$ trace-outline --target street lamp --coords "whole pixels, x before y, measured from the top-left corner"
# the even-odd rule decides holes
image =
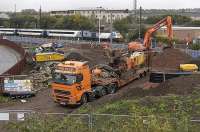
[[[100,29],[101,31],[101,25],[100,21],[101,23],[100,18],[99,16],[99,45],[101,41],[100,38],[100,31],[101,33]]]
[[[112,23],[113,25],[112,20],[112,11],[110,11],[110,17],[111,15],[110,23],[110,27],[111,25],[110,30],[111,34],[110,39],[110,43],[112,46],[113,39],[112,36],[113,38],[112,34],[113,36],[112,32],[113,28],[112,30],[113,26]]]
[[[101,11],[102,7],[97,7],[98,10],[99,8],[99,45],[101,42],[100,38],[101,28],[101,19],[100,21],[101,17]]]

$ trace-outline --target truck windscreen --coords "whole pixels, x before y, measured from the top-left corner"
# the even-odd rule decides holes
[[[77,82],[77,75],[73,75],[58,73],[57,72],[54,76],[54,82],[68,85],[71,85]]]

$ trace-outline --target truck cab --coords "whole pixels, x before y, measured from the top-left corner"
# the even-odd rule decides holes
[[[91,73],[88,64],[88,62],[70,61],[65,61],[65,62],[58,64],[53,74],[52,93],[54,101],[62,105],[75,104],[82,104],[87,102],[91,92]]]

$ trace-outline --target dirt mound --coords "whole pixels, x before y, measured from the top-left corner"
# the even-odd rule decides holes
[[[83,56],[89,59],[90,59],[90,65],[95,66],[93,65],[102,64],[108,64],[109,60],[108,62],[108,57],[105,55],[104,50],[98,49],[86,49],[88,50],[83,50]]]
[[[151,93],[150,95],[164,95],[169,94],[186,95],[191,94],[193,91],[199,87],[200,89],[200,84],[199,79],[200,81],[200,75],[191,75],[187,76],[184,76],[172,79],[160,84],[160,86],[154,89],[150,89]]]
[[[91,102],[87,104],[93,107],[91,108],[94,108],[100,105],[113,102],[120,100],[136,98],[140,97],[140,98],[148,96],[165,96],[170,94],[181,95],[188,95],[195,91],[193,90],[200,89],[200,84],[199,79],[200,81],[200,75],[191,75],[189,76],[184,76],[177,78],[172,79],[160,84],[159,86],[154,88],[148,89],[143,89],[143,84],[145,84],[148,80],[148,78],[145,78],[141,80],[137,80],[133,82],[135,83],[131,83],[126,86],[122,88],[114,94],[110,94],[100,98],[92,102]]]
[[[195,64],[198,65],[199,69],[200,67],[200,58],[197,58],[190,61],[191,64]]]
[[[165,49],[161,54],[157,54],[157,55],[152,57],[152,69],[155,70],[178,70],[180,64],[187,63],[189,63],[191,59],[191,57],[177,49],[172,49],[168,48],[170,49]]]
[[[69,60],[84,61],[91,61],[89,59],[83,56],[79,53],[75,52],[72,52],[67,55],[65,56],[67,57],[64,59]]]
[[[92,66],[99,64],[106,64],[108,63],[108,59],[107,56],[105,56],[104,50],[100,49],[94,49],[88,48],[90,49],[85,49],[69,48],[71,49],[66,49],[65,52],[65,56],[66,60],[76,60],[81,61],[79,60],[84,61],[89,61],[89,65]]]

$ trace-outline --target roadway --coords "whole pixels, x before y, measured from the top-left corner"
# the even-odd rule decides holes
[[[19,61],[20,61],[21,57],[21,55],[19,53],[12,49],[6,46],[2,45],[0,45],[0,75],[7,71],[8,70],[13,66]]]

